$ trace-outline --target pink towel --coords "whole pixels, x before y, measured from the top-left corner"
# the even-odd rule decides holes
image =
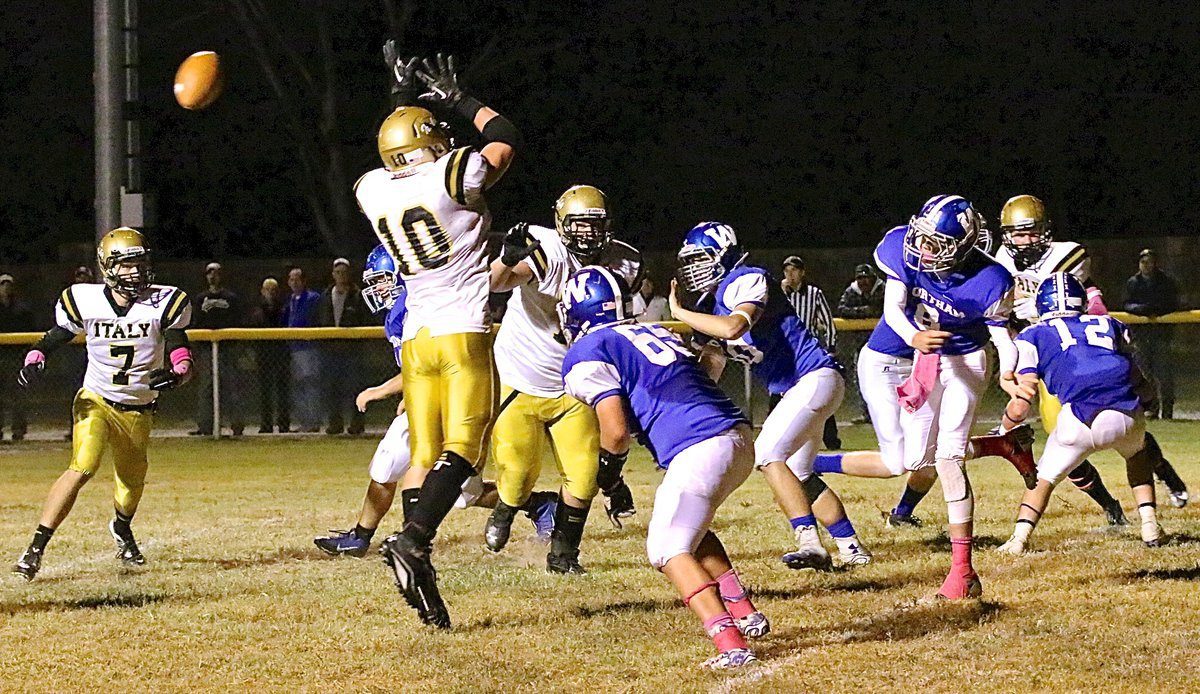
[[[897,389],[900,405],[907,411],[911,413],[919,409],[927,400],[938,377],[940,357],[937,353],[927,354],[918,352],[916,357],[911,375]]]

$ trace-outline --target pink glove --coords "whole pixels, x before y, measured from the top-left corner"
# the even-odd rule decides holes
[[[1087,299],[1086,313],[1089,315],[1106,315],[1109,313],[1105,304],[1104,304],[1102,292],[1097,288],[1094,287],[1087,290]]]
[[[172,367],[172,371],[178,375],[183,376],[187,375],[190,371],[192,363],[192,356],[189,348],[185,347],[179,347],[172,351],[169,357]]]
[[[26,354],[23,365],[28,366],[35,363],[44,363],[46,360],[44,353],[39,350],[33,349]]]

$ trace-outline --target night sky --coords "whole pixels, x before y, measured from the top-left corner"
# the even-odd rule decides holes
[[[1200,195],[1196,123],[1200,110],[1200,11],[1187,4],[1018,2],[987,4],[738,2],[466,3],[418,2],[404,27],[390,27],[383,2],[257,1],[273,19],[263,25],[281,41],[266,48],[287,89],[283,101],[271,91],[236,9],[248,2],[142,0],[140,46],[145,188],[156,200],[157,225],[149,230],[158,251],[177,257],[286,256],[365,252],[375,241],[354,204],[349,184],[378,162],[373,136],[387,109],[387,80],[378,47],[395,30],[408,53],[454,52],[466,67],[462,80],[477,97],[510,118],[524,132],[528,144],[490,198],[497,231],[521,219],[550,225],[552,200],[571,183],[591,182],[609,193],[622,235],[648,249],[674,249],[687,228],[705,218],[729,222],[751,247],[870,245],[884,228],[906,221],[927,197],[944,191],[965,194],[993,221],[1004,199],[1020,192],[1044,197],[1061,234],[1082,238],[1193,234]],[[0,256],[7,262],[56,260],[65,244],[92,241],[92,23],[90,2],[9,0],[0,21],[0,141],[3,152]],[[227,75],[226,92],[212,108],[185,112],[170,97],[173,71],[186,54],[206,48],[220,52]],[[306,161],[335,193],[320,200],[336,232],[323,235],[306,196]]]

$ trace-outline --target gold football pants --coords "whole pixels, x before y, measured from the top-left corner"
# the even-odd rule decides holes
[[[1062,408],[1061,403],[1057,397],[1049,393],[1043,381],[1039,381],[1039,409],[1044,431],[1048,434],[1054,431],[1058,416]]]
[[[142,497],[148,465],[146,451],[154,416],[152,411],[121,411],[109,404],[101,397],[85,389],[80,389],[73,402],[72,458],[69,469],[92,477],[98,469],[106,448],[111,448],[115,482],[114,500],[116,508],[123,514],[133,516]]]
[[[459,333],[432,337],[427,328],[422,328],[413,338],[403,343],[401,356],[404,374],[403,391],[409,424],[412,464],[430,469],[445,450],[462,457],[478,471],[483,466],[486,447],[497,402],[497,385],[492,348],[492,333]]]
[[[599,425],[594,411],[583,403],[566,394],[553,398],[540,397],[519,392],[502,384],[501,407],[492,437],[494,459],[497,469],[497,489],[502,502],[518,508],[527,501],[541,472],[545,444],[549,442],[563,481],[562,486],[571,495],[586,502],[594,498],[598,490],[596,479],[599,462]]]

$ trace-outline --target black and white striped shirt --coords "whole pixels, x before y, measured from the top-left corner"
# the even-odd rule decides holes
[[[826,350],[832,352],[836,345],[836,330],[833,323],[833,316],[826,298],[821,289],[811,284],[807,283],[797,291],[784,290],[784,295],[795,313],[805,324]]]

